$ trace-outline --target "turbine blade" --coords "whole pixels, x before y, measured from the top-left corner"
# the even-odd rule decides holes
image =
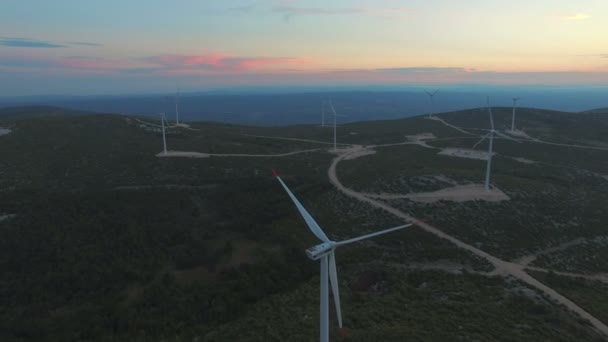
[[[403,225],[391,228],[373,233],[368,234],[358,237],[342,241],[335,243],[336,246],[340,246],[356,242],[373,237],[384,234],[388,233],[405,228],[412,226],[412,224],[405,224],[407,225]]]
[[[493,116],[491,107],[488,107],[490,120],[491,125],[491,129],[493,130],[495,129],[494,124]]]
[[[486,139],[487,139],[490,134],[487,134],[481,138],[476,144],[474,144],[472,148],[474,149],[481,143]]]
[[[340,299],[339,290],[339,285],[337,276],[337,272],[335,260],[335,253],[336,252],[332,251],[329,256],[329,277],[333,296],[336,309],[337,318],[340,331],[340,335],[343,335],[342,328],[342,319]]]
[[[330,242],[330,241],[321,228],[294,195],[278,175],[273,168],[273,173],[290,197],[296,206],[309,228],[315,236],[324,242]]]

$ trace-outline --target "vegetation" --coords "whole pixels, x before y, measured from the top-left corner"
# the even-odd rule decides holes
[[[460,203],[443,201],[425,204],[404,200],[391,201],[392,204],[447,231],[463,240],[495,255],[508,259],[512,259],[582,237],[592,238],[605,235],[605,224],[608,220],[608,213],[603,209],[608,200],[608,183],[600,170],[608,169],[607,161],[608,150],[592,151],[527,142],[519,143],[503,139],[496,139],[495,150],[498,154],[493,160],[492,183],[511,197],[509,201],[498,203],[475,201]],[[438,149],[425,148],[415,145],[404,145],[376,148],[377,153],[363,158],[345,161],[337,168],[340,178],[346,186],[368,193],[393,193],[402,194],[414,192],[432,191],[458,184],[482,183],[485,175],[485,161],[436,155],[442,148],[448,146],[470,148],[480,137],[468,137],[455,130],[448,132],[430,130],[440,139],[427,142]],[[444,119],[455,124],[470,127],[486,118],[485,113],[475,111],[444,114]],[[571,124],[573,115],[557,114],[545,130],[552,131],[552,127],[563,127]],[[604,127],[608,117],[591,120],[581,120],[571,131],[580,132],[585,127],[595,126]],[[522,123],[532,127],[539,127],[544,117],[527,116],[525,111],[522,115]],[[508,118],[505,111],[498,110],[496,114],[497,125],[505,125]],[[529,164],[514,160],[513,156],[535,161]],[[441,127],[446,127],[435,121],[425,120]],[[562,140],[569,136],[559,130]],[[450,135],[458,138],[446,140]],[[558,119],[565,116],[562,122]]]
[[[585,240],[578,244],[573,245],[561,250],[550,253],[539,255],[531,265],[554,270],[577,273],[608,273],[608,266],[605,261],[608,260],[608,241],[605,237],[591,240]]]
[[[11,133],[0,137],[0,326],[0,341],[259,341],[313,341],[318,329],[318,265],[305,257],[304,250],[317,243],[269,171],[274,166],[332,239],[339,240],[403,223],[399,219],[339,193],[329,182],[326,172],[334,156],[325,150],[329,145],[312,142],[254,137],[250,135],[331,141],[331,129],[307,126],[276,128],[194,123],[191,130],[170,128],[168,138],[170,149],[211,153],[272,154],[311,149],[321,150],[280,158],[213,157],[200,159],[156,158],[161,146],[159,133],[134,117],[64,113],[56,109],[32,108],[1,112],[0,127],[10,127]],[[510,341],[533,340],[573,341],[602,339],[588,325],[512,279],[488,276],[494,268],[484,260],[415,227],[395,234],[341,249],[337,255],[345,323],[349,340],[491,340]],[[402,200],[391,203],[497,256],[514,257],[580,237],[594,237],[603,234],[606,181],[601,177],[569,168],[516,162],[505,155],[539,158],[543,151],[535,145],[497,142],[495,183],[512,198],[504,203],[438,203],[424,205]],[[405,145],[377,148],[377,154],[340,163],[339,177],[347,186],[364,191],[406,192],[435,190],[448,185],[446,179],[459,183],[480,181],[482,162],[436,156],[437,150]],[[340,142],[356,144],[381,144],[407,141],[405,135],[432,132],[441,139],[461,134],[431,119],[413,119],[350,124],[339,127]],[[580,154],[581,164],[596,170],[605,170],[605,161],[595,162],[596,154]],[[353,285],[372,273],[373,284],[362,290]],[[565,163],[579,163],[551,147],[547,148]],[[455,114],[445,118],[456,121],[465,114]],[[446,141],[429,142],[440,147]]]
[[[574,320],[562,311],[553,309],[545,299],[516,282],[470,274],[454,275],[433,271],[404,272],[397,269],[372,265],[385,271],[387,276],[379,290],[367,293],[342,292],[341,297],[344,310],[344,324],[348,341],[398,341],[409,340],[424,341],[469,340],[492,341],[519,341],[533,339],[556,341],[602,341],[601,337],[597,336],[587,328],[585,323]],[[209,340],[271,341],[309,341],[314,339],[318,316],[309,314],[317,312],[318,286],[316,280],[304,285],[292,293],[273,296],[267,301],[255,306],[251,315],[217,328],[205,337]],[[342,272],[342,279],[350,280],[352,272]],[[331,331],[332,337],[337,335],[335,331]],[[331,328],[337,325],[332,321]]]
[[[551,287],[578,304],[584,309],[606,324],[608,321],[608,299],[605,292],[608,291],[608,285],[599,281],[592,281],[579,278],[572,278],[560,276],[553,273],[529,272],[536,278]]]

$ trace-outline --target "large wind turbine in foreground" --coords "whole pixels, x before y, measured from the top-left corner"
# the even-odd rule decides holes
[[[337,247],[349,244],[373,237],[391,232],[411,226],[413,224],[408,224],[365,235],[347,240],[336,242],[329,239],[320,227],[302,205],[282,180],[273,168],[272,173],[278,180],[294,203],[308,226],[314,235],[323,242],[306,250],[307,256],[312,260],[320,260],[320,342],[329,342],[329,298],[328,277],[331,284],[333,297],[335,303],[340,335],[344,335],[342,324],[342,320],[337,273],[335,261],[335,250]]]
[[[477,142],[473,147],[474,148],[482,142],[487,138],[489,138],[489,144],[487,162],[486,172],[484,186],[485,191],[489,191],[490,187],[490,179],[491,167],[493,148],[493,143],[495,132],[496,134],[494,123],[492,111],[490,105],[488,97],[488,109],[491,127],[490,132],[486,135],[482,137],[482,139]]]

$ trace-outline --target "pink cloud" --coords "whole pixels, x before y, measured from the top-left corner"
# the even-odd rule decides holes
[[[287,68],[299,68],[313,64],[313,60],[306,58],[272,57],[239,57],[225,54],[213,53],[214,54],[194,55],[163,55],[146,58],[148,62],[170,68],[172,72],[189,71],[206,71],[237,72]]]
[[[62,57],[10,55],[0,55],[0,72],[42,75],[57,77],[70,76],[87,77],[93,75],[130,79],[163,79],[170,78],[199,80],[213,84],[256,84],[266,82],[280,84],[303,84],[307,83],[338,84],[468,84],[593,84],[608,85],[608,71],[605,67],[593,70],[564,72],[553,71],[537,72],[521,72],[487,71],[456,67],[398,67],[379,69],[323,69],[316,60],[305,58],[283,57],[242,57],[218,53],[195,55],[182,55],[170,54],[140,59],[108,59],[82,56]]]
[[[236,58],[231,61],[240,68],[245,69],[254,69],[271,66],[288,66],[293,67],[304,66],[312,64],[312,60],[304,58],[283,58],[280,57],[276,58]]]
[[[0,56],[0,67],[15,72],[32,72],[32,70],[49,74],[66,73],[91,74],[129,73],[134,76],[153,75],[194,75],[254,73],[273,72],[287,73],[310,69],[310,65],[315,65],[313,60],[306,58],[274,57],[242,57],[219,53],[196,55],[185,55],[169,54],[137,59],[110,59],[82,56],[53,57],[43,56]]]

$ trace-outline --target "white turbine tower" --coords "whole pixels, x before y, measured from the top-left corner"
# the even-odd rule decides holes
[[[334,138],[333,142],[334,146],[334,153],[337,149],[337,118],[338,116],[345,117],[344,115],[337,115],[337,114],[333,105],[332,101],[330,99],[329,104],[331,109],[333,113],[334,120],[333,124],[334,132]]]
[[[330,104],[334,117],[334,142],[334,151],[338,150],[337,149],[337,114],[333,106],[333,104],[330,100]]]
[[[161,113],[160,115],[161,119],[161,125],[163,141],[163,153],[166,154],[167,154],[167,146],[166,139],[165,126],[166,116],[165,118],[165,113]]]
[[[494,123],[492,111],[489,102],[489,97],[488,99],[488,110],[490,119],[491,129],[487,135],[483,136],[481,140],[476,143],[473,147],[474,148],[482,142],[487,138],[489,138],[489,142],[487,162],[486,172],[484,186],[485,191],[490,191],[490,180],[491,166],[493,150],[493,143],[495,132],[496,134]]]
[[[408,224],[384,230],[350,239],[337,242],[330,240],[319,226],[281,179],[273,168],[272,173],[278,180],[290,197],[311,231],[322,243],[306,250],[307,255],[312,261],[320,260],[320,342],[329,342],[329,298],[328,277],[331,284],[332,292],[335,304],[340,335],[344,335],[342,324],[342,319],[339,292],[339,287],[335,259],[335,250],[337,247],[349,244],[373,237],[391,232],[411,226],[413,224]]]
[[[521,100],[521,98],[513,98],[513,104],[512,119],[511,132],[514,132],[515,130],[515,118],[517,102],[519,100]]]
[[[322,118],[321,127],[325,127],[325,102],[326,101],[322,100]]]
[[[435,95],[438,91],[438,89],[433,92],[432,93],[426,90],[425,89],[425,93],[430,97],[431,106],[431,110],[429,114],[429,118],[431,118],[433,116],[434,112],[434,97]]]
[[[175,102],[175,108],[176,122],[176,126],[178,126],[180,124],[179,119],[179,91],[180,90],[176,91]]]

